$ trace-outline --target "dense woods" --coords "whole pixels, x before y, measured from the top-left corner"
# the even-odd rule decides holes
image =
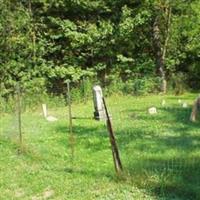
[[[114,86],[121,89],[124,84],[127,91],[136,93],[138,91],[153,92],[157,91],[165,93],[169,89],[176,89],[178,94],[183,87],[200,89],[200,0],[93,0],[0,0],[0,46],[1,50],[0,55],[0,70],[1,92],[2,96],[8,96],[12,92],[16,82],[20,82],[22,87],[39,92],[42,88],[50,92],[54,92],[55,88],[59,88],[59,93],[62,93],[66,87],[66,81],[71,80],[75,86],[79,85],[82,79],[98,80],[104,86]]]

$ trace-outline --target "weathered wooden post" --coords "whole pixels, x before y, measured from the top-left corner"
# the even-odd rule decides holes
[[[69,142],[71,149],[71,157],[73,163],[74,157],[74,138],[72,124],[72,116],[71,101],[70,87],[70,83],[68,80],[67,85],[67,100],[68,106],[69,124]]]
[[[102,90],[100,86],[97,85],[93,87],[93,94],[94,110],[95,110],[94,113],[94,118],[97,120],[106,120],[106,116],[105,109],[102,98],[103,98],[103,95]]]
[[[21,91],[19,83],[17,85],[16,91],[17,89],[16,93],[17,91],[17,112],[18,124],[19,138],[20,148],[20,152],[24,151],[23,150],[23,145],[22,132],[21,117]]]
[[[109,115],[105,100],[106,99],[102,98],[103,104],[105,108],[106,117],[107,127],[109,133],[109,137],[112,151],[113,159],[116,172],[119,175],[123,170],[123,169],[120,157],[119,152],[116,141],[114,133],[112,126],[111,120]]]

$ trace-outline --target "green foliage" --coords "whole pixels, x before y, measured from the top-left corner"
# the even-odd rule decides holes
[[[127,94],[140,95],[146,95],[151,93],[155,93],[159,91],[158,87],[159,83],[159,78],[149,77],[144,77],[142,78],[136,78],[132,80],[127,81],[124,85],[123,88],[123,92]]]
[[[0,0],[0,38],[1,36],[0,47],[3,50],[0,54],[0,72],[1,94],[6,97],[14,93],[14,89],[16,82],[20,82],[22,89],[30,88],[30,91],[48,90],[50,93],[49,88],[61,87],[59,91],[63,94],[66,80],[71,80],[74,85],[85,77],[93,78],[96,77],[103,86],[112,87],[111,82],[117,82],[120,78],[124,82],[135,77],[153,77],[157,78],[159,69],[156,69],[156,57],[152,34],[152,27],[155,19],[158,19],[159,33],[162,52],[166,45],[166,54],[164,60],[164,70],[169,81],[174,72],[188,73],[187,85],[195,89],[199,88],[200,77],[199,62],[200,47],[199,43],[200,21],[200,2],[197,0],[187,2],[187,6],[183,1],[159,1],[155,0],[147,1],[107,1],[101,0],[87,1],[79,0],[67,1],[61,0],[57,1],[35,0],[30,1],[18,0],[8,0],[5,2]],[[171,8],[171,16],[169,34],[167,27],[167,9]],[[144,88],[147,81],[141,80],[134,84],[136,88]],[[109,77],[117,73],[116,80],[110,81]],[[168,35],[168,42],[165,44]],[[150,88],[145,91],[152,91]],[[144,89],[135,89],[139,91]]]
[[[172,79],[171,80],[173,89],[176,95],[180,95],[184,93],[185,89],[187,89],[186,85],[187,79],[188,78],[186,74],[180,72],[172,75]]]

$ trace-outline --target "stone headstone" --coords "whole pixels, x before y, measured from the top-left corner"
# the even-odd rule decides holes
[[[57,118],[52,116],[48,116],[47,105],[46,104],[42,104],[42,106],[43,114],[47,121],[52,122],[59,120]]]
[[[97,85],[93,87],[93,96],[94,110],[95,108],[94,114],[94,118],[97,120],[105,120],[106,118],[105,109],[104,107],[102,97],[103,99],[103,95],[101,87],[98,85]]]
[[[163,99],[161,105],[164,106],[166,105],[166,101],[164,100]]]
[[[47,105],[46,104],[42,104],[42,108],[44,117],[46,118],[47,116]]]
[[[152,115],[155,114],[157,114],[157,110],[156,107],[152,107],[148,109],[148,113]]]
[[[188,105],[185,101],[182,106],[183,108],[187,108],[188,106]]]
[[[181,104],[182,102],[181,98],[180,100],[179,98],[178,103]]]

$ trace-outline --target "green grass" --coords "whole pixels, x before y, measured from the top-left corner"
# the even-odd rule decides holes
[[[83,200],[98,199],[120,199],[135,199],[140,200],[163,199],[200,199],[200,125],[199,121],[195,123],[189,122],[191,106],[197,94],[187,94],[181,97],[169,96],[149,96],[143,97],[121,96],[113,96],[107,99],[108,108],[112,116],[113,126],[116,136],[124,169],[124,174],[120,177],[116,177],[114,169],[111,151],[106,127],[103,122],[99,122],[91,119],[93,115],[93,105],[91,101],[84,104],[74,104],[72,108],[74,117],[81,118],[73,120],[73,129],[75,137],[74,158],[72,161],[69,139],[67,107],[52,107],[49,111],[50,114],[59,118],[57,122],[48,122],[42,117],[40,109],[24,112],[22,116],[23,126],[23,134],[24,154],[18,154],[19,145],[17,142],[17,126],[16,115],[5,114],[1,114],[0,159],[0,200],[21,199],[29,199],[33,200],[46,199],[53,199],[57,200],[66,199],[79,199]],[[158,114],[153,116],[147,114],[147,108],[155,105],[158,109]],[[178,103],[178,99],[182,99],[188,103],[189,107],[184,109]],[[166,100],[166,106],[162,108],[161,103],[162,99]]]

